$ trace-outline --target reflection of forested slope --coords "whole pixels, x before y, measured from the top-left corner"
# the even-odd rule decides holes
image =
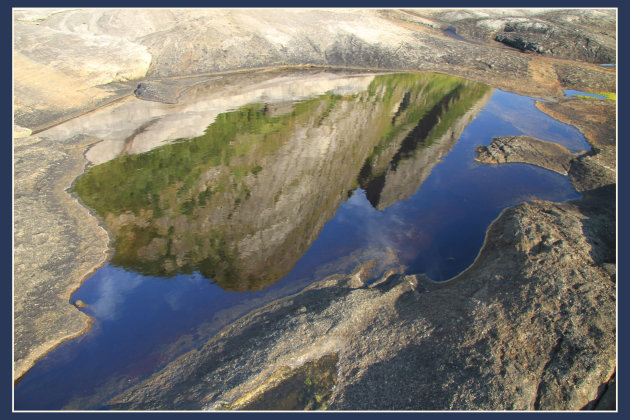
[[[196,271],[228,290],[258,290],[286,275],[314,240],[325,223],[331,218],[341,202],[360,183],[371,182],[397,159],[404,159],[409,147],[400,145],[426,120],[431,127],[423,142],[429,142],[475,102],[487,88],[461,79],[438,75],[378,75],[366,91],[348,96],[326,95],[277,109],[261,104],[250,104],[232,112],[220,114],[201,137],[164,146],[143,154],[124,156],[92,168],[76,182],[74,190],[86,204],[96,210],[115,239],[112,263],[148,275],[167,277]],[[369,162],[370,171],[366,176],[365,169]]]
[[[444,78],[424,85],[415,84],[409,88],[392,121],[392,126],[367,158],[359,173],[359,184],[366,192],[367,198],[375,208],[382,209],[414,193],[419,187],[435,164],[453,146],[472,117],[464,118],[463,124],[457,124],[471,109],[475,103],[488,96],[490,89],[486,86],[460,79]],[[385,201],[381,195],[385,189],[397,190],[396,198],[388,197]],[[399,85],[400,79],[386,80],[386,84],[390,90]],[[400,165],[405,167],[406,175],[396,174]],[[415,176],[420,179],[418,183],[408,178]]]

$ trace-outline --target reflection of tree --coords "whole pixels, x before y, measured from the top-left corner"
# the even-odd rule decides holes
[[[198,181],[203,169],[214,166],[229,165],[232,158],[255,152],[268,154],[274,151],[287,139],[295,125],[303,114],[308,114],[316,100],[296,105],[293,114],[267,118],[262,104],[247,105],[236,111],[218,115],[216,121],[207,128],[205,134],[192,140],[176,142],[142,154],[123,156],[92,168],[76,182],[75,190],[86,204],[96,210],[102,216],[107,213],[118,214],[125,211],[137,213],[141,210],[156,206],[154,201],[162,197],[164,190],[176,186],[178,196],[182,196]],[[257,167],[252,165],[233,166],[233,173],[243,175]],[[195,197],[187,198],[196,201]]]
[[[360,184],[373,182],[395,155],[401,157],[400,140],[422,124],[425,141],[481,95],[484,87],[460,79],[440,75],[402,74],[377,76],[366,92],[347,96],[325,95],[299,103],[277,116],[263,104],[251,104],[234,111],[219,115],[200,137],[163,146],[143,154],[124,156],[91,168],[75,183],[74,190],[84,202],[99,214],[115,238],[112,264],[147,275],[163,277],[198,272],[227,290],[258,290],[286,275],[350,191]],[[305,137],[330,136],[312,139],[311,146],[335,140],[334,155],[307,149],[298,161],[277,152],[288,145],[299,153]],[[294,173],[277,172],[292,164]],[[251,247],[262,250],[252,255]]]

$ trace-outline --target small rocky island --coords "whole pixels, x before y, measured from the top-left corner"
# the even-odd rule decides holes
[[[581,198],[561,203],[530,201],[506,208],[487,230],[483,246],[472,266],[448,281],[436,282],[419,273],[406,274],[392,270],[372,280],[375,260],[358,263],[350,274],[334,273],[298,292],[256,308],[208,338],[201,347],[184,352],[136,382],[111,388],[104,406],[116,410],[304,410],[615,410],[617,354],[616,199],[616,105],[614,100],[564,96],[564,89],[616,93],[616,46],[617,11],[613,9],[381,9],[255,9],[13,9],[14,123],[13,376],[15,386],[42,357],[64,342],[80,336],[92,327],[83,301],[69,299],[85,278],[112,258],[118,219],[103,219],[71,192],[90,162],[112,160],[100,148],[116,130],[88,135],[80,117],[108,107],[114,110],[137,104],[177,107],[195,90],[210,90],[217,98],[272,80],[318,69],[364,73],[423,72],[460,77],[492,88],[539,98],[537,109],[578,129],[588,141],[591,150],[569,150],[543,138],[504,135],[477,149],[476,164],[500,165],[516,163],[534,165],[568,176]],[[111,113],[124,134],[119,155],[134,154],[134,139],[150,131],[155,119],[137,125],[130,113]],[[385,170],[402,185],[421,181],[427,174]],[[375,206],[386,207],[396,194],[384,188]],[[264,118],[283,113],[281,104],[264,110]],[[438,147],[427,163],[428,172],[444,152]],[[142,252],[157,253],[159,240]],[[477,108],[457,120],[469,122]],[[273,258],[291,260],[286,252]],[[482,91],[475,100],[487,100]]]
[[[476,160],[482,163],[492,164],[511,163],[525,163],[543,167],[562,174],[566,175],[570,169],[571,161],[575,156],[563,146],[553,143],[527,136],[510,136],[494,138],[489,146],[478,146],[476,151],[477,155]]]

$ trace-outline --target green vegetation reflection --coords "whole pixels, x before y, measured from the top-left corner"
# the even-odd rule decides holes
[[[616,101],[616,94],[615,92],[595,91],[590,91],[586,92],[591,94],[603,96],[604,98],[609,100]],[[577,95],[573,95],[581,98],[592,99],[594,98],[591,96],[575,94]]]
[[[392,74],[376,76],[366,91],[344,96],[327,94],[306,101],[280,105],[255,103],[219,115],[200,137],[187,140],[182,139],[142,154],[123,156],[91,168],[75,183],[73,190],[85,204],[97,212],[114,238],[114,253],[111,263],[146,275],[162,277],[198,272],[227,290],[243,291],[261,289],[286,275],[312,242],[347,194],[358,186],[366,188],[375,183],[386,169],[411,156],[447,130],[451,123],[489,90],[486,86],[450,76],[423,74]],[[285,156],[281,150],[288,145],[300,156]],[[336,142],[333,149],[322,147],[327,141]],[[318,195],[312,200],[306,199],[304,194]],[[301,219],[288,217],[299,212]]]
[[[380,193],[384,186],[386,172],[396,170],[400,162],[413,158],[425,148],[430,146],[450,130],[456,121],[462,116],[489,91],[489,87],[458,78],[445,76],[429,75],[424,76],[431,81],[427,83],[418,83],[418,75],[410,74],[382,76],[381,86],[386,86],[385,100],[393,101],[395,90],[403,89],[405,93],[391,122],[385,129],[379,141],[365,161],[358,176],[358,185],[366,191],[368,199],[375,208],[378,204]]]

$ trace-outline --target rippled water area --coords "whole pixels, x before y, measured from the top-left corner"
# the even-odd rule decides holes
[[[181,96],[177,105],[133,100],[42,133],[51,137],[86,133],[104,139],[85,154],[93,165],[73,186],[73,193],[98,215],[112,240],[113,258],[83,283],[68,304],[80,299],[87,305],[81,309],[95,319],[89,333],[61,345],[37,363],[14,390],[16,410],[107,409],[109,398],[159,370],[179,355],[200,346],[230,322],[273,299],[294,293],[331,274],[351,272],[361,261],[375,260],[374,276],[394,268],[402,273],[424,273],[439,282],[457,275],[474,261],[490,223],[507,207],[529,200],[563,201],[580,197],[566,176],[527,164],[485,165],[474,162],[476,145],[488,145],[493,137],[523,134],[558,143],[574,151],[590,148],[579,131],[536,110],[534,99],[500,91],[465,79],[435,74],[352,74],[319,72],[282,75],[237,83],[232,80],[194,86]]]

